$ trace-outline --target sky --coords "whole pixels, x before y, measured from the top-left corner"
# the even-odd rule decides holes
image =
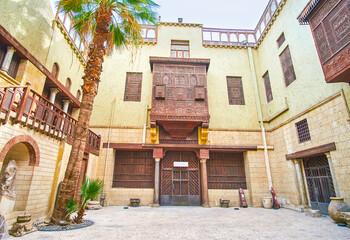
[[[160,7],[158,10],[162,22],[177,22],[179,17],[182,17],[184,23],[196,23],[203,24],[204,27],[209,27],[239,29],[255,29],[255,28],[265,9],[269,0],[154,0]]]
[[[183,18],[183,23],[194,23],[203,24],[204,27],[239,29],[255,29],[255,28],[265,9],[269,0],[153,0],[160,6],[157,11],[161,17],[161,22],[177,22],[179,18]],[[51,0],[52,2],[57,0]]]

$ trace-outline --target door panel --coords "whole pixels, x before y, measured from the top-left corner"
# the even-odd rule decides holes
[[[193,152],[167,152],[167,153],[162,161],[161,178],[161,205],[170,206],[177,206],[200,205],[200,200],[199,167],[199,162],[196,156]],[[189,168],[174,168],[173,166],[175,161],[182,162],[189,162]]]
[[[310,200],[311,205],[312,209],[320,210],[324,214],[328,214],[328,206],[330,202],[330,197],[335,197],[335,192],[333,182],[328,163],[328,158],[324,155],[315,157],[303,159],[305,173],[308,189]]]

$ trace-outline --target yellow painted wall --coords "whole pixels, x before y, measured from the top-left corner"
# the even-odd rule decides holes
[[[265,37],[261,44],[254,53],[255,66],[259,89],[261,104],[262,102],[264,120],[276,114],[285,104],[286,97],[290,109],[266,126],[271,128],[276,126],[303,111],[309,108],[326,97],[330,96],[342,89],[345,91],[347,96],[350,97],[350,90],[349,85],[344,83],[328,84],[326,83],[315,45],[309,25],[300,25],[297,19],[298,16],[309,1],[310,0],[290,1],[287,2]],[[279,56],[288,45],[289,47],[296,76],[296,80],[286,87]],[[263,77],[267,70],[269,72],[271,87],[272,88],[273,100],[267,104]],[[279,49],[276,41],[283,32],[286,40]]]
[[[146,119],[146,109],[147,105],[151,106],[152,90],[152,73],[150,69],[149,58],[151,56],[170,57],[170,52],[171,40],[189,40],[190,44],[190,58],[211,58],[208,74],[208,87],[209,111],[211,116],[210,125],[211,128],[245,129],[258,128],[256,109],[254,94],[250,89],[253,87],[250,73],[247,49],[205,48],[202,44],[202,30],[200,26],[169,26],[161,23],[158,30],[158,41],[156,45],[144,45],[134,53],[134,58],[131,57],[130,51],[116,50],[111,57],[106,58],[99,88],[99,92],[95,100],[94,111],[92,116],[91,125],[108,125],[111,114],[110,108],[116,109],[112,123],[113,126],[136,126],[141,127]],[[141,102],[129,102],[123,101],[125,88],[126,72],[143,72]],[[227,87],[226,76],[242,76],[243,86],[246,105],[242,106],[234,105],[229,105]],[[112,105],[116,98],[115,106]]]
[[[81,63],[67,42],[57,25],[53,22],[56,13],[53,13],[49,0],[37,1],[27,1],[23,0],[17,1],[0,0],[0,24],[13,36],[51,72],[53,64],[56,61],[59,65],[59,72],[58,79],[64,86],[68,77],[72,80],[71,92],[75,96],[82,83],[83,67]],[[34,82],[34,86],[38,83],[42,84],[42,80]],[[36,89],[40,90],[40,86]]]

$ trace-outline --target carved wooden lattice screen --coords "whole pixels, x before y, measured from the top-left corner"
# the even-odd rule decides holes
[[[273,97],[270,83],[269,74],[267,71],[263,77],[264,79],[265,89],[267,102],[269,102],[273,100]]]
[[[141,97],[142,81],[142,73],[127,73],[126,79],[125,92],[124,97],[124,101],[141,101]]]
[[[117,151],[116,154],[114,171],[113,178],[113,187],[138,188],[154,188],[154,161],[152,151]]]
[[[296,77],[293,64],[292,61],[291,54],[288,46],[282,53],[280,56],[280,60],[282,65],[283,72],[286,86],[289,86],[296,78]]]
[[[242,78],[240,77],[227,77],[227,86],[228,90],[229,104],[232,105],[245,105],[244,95],[242,82]]]
[[[246,181],[244,164],[243,153],[210,153],[210,160],[207,161],[208,186],[209,189],[237,189],[241,188],[246,189]]]

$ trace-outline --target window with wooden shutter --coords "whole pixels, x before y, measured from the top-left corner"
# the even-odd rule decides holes
[[[6,54],[7,50],[6,46],[0,45],[0,67],[1,67]]]
[[[311,138],[307,121],[307,119],[303,119],[303,120],[297,123],[296,124],[299,139],[299,143],[305,142],[311,140]]]
[[[266,96],[267,102],[269,102],[273,100],[273,97],[270,83],[269,74],[270,73],[266,72],[263,77],[264,81]]]
[[[125,92],[124,97],[124,101],[131,101],[140,102],[141,100],[142,80],[142,73],[127,73],[126,78]]]
[[[245,105],[244,95],[242,82],[242,78],[240,77],[227,77],[227,84],[228,92],[229,104],[232,105]]]
[[[291,54],[288,46],[286,48],[282,53],[280,56],[280,59],[283,71],[285,82],[286,86],[289,86],[296,78],[296,77],[293,64],[292,61]]]
[[[243,153],[228,153],[210,152],[210,159],[207,163],[208,187],[210,189],[237,189],[241,188],[245,189],[247,188],[246,183],[245,171]]]
[[[279,38],[278,37],[277,43],[279,49],[285,41],[285,37],[283,32]]]
[[[56,79],[58,76],[59,71],[59,67],[58,63],[55,62],[53,65],[51,73],[53,74]]]
[[[154,188],[154,166],[153,151],[123,151],[117,150],[116,153],[114,170],[113,177],[113,188],[119,187],[130,188]]]
[[[20,62],[20,58],[15,54],[14,54],[11,61],[8,72],[8,75],[15,79],[17,74],[18,69]]]
[[[189,41],[183,41],[171,40],[171,57],[180,58],[188,58],[190,57],[189,50]]]

